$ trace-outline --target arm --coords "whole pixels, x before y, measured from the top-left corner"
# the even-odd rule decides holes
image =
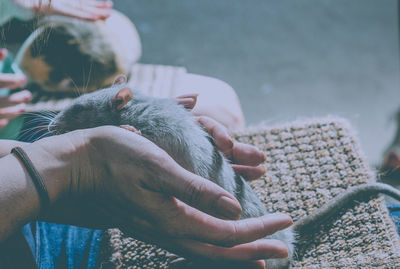
[[[1,169],[0,178],[0,241],[3,241],[17,229],[38,216],[40,209],[40,203],[37,191],[30,177],[22,163],[14,156],[9,153],[12,147],[19,146],[25,148],[30,157],[36,160],[35,164],[41,175],[45,175],[44,182],[48,190],[51,201],[56,201],[67,186],[67,180],[59,180],[62,179],[68,179],[68,163],[57,161],[52,154],[45,152],[41,147],[37,145],[8,140],[0,140],[1,150],[1,154],[8,154],[0,159],[0,165]],[[67,147],[61,148],[61,146],[57,156],[67,156],[72,158],[76,153]]]
[[[0,158],[1,158],[9,154],[12,148],[17,147],[17,146],[22,147],[29,144],[30,143],[21,142],[12,140],[8,140],[0,139]],[[0,166],[3,167],[7,167],[5,166]]]
[[[120,227],[127,233],[138,239],[157,244],[184,256],[199,256],[207,259],[241,261],[253,264],[258,260],[273,257],[287,257],[287,248],[282,242],[275,240],[259,239],[291,225],[292,221],[287,215],[281,214],[268,215],[258,218],[233,221],[219,219],[210,215],[224,215],[231,219],[237,218],[240,213],[240,205],[234,197],[214,183],[191,173],[179,166],[168,154],[148,140],[131,132],[115,127],[105,126],[97,128],[77,131],[66,134],[43,139],[23,147],[42,177],[48,190],[52,205],[45,218],[60,223],[73,224],[91,228],[101,228]],[[38,216],[40,208],[37,192],[25,170],[14,156],[8,155],[0,159],[0,166],[6,172],[1,175],[0,196],[0,240],[4,240],[8,235],[28,221]]]

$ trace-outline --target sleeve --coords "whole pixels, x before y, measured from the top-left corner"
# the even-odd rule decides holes
[[[34,12],[28,9],[24,8],[17,4],[16,4],[15,0],[0,0],[0,25],[1,25],[5,23],[9,20],[13,18],[17,18],[23,20],[27,20],[33,18],[35,14]]]

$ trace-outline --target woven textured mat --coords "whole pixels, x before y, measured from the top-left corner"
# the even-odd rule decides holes
[[[346,121],[338,119],[323,119],[304,122],[299,122],[269,129],[255,129],[236,134],[235,138],[239,141],[255,145],[264,151],[268,157],[266,161],[267,173],[263,178],[253,182],[253,186],[270,212],[280,211],[289,213],[295,221],[301,217],[308,214],[351,186],[373,180],[373,176],[359,150],[358,145]],[[364,203],[360,203],[334,218],[312,236],[302,238],[292,268],[400,268],[400,240],[381,197]],[[117,229],[108,230],[109,246],[112,252],[110,260],[114,267],[123,268],[168,268],[172,259],[166,251],[125,236]]]
[[[175,95],[176,84],[180,78],[180,77],[185,75],[188,71],[183,67],[179,67],[162,65],[140,64],[134,64],[130,73],[130,78],[127,85],[153,96],[162,97],[174,97]],[[68,97],[61,97],[41,92],[34,100],[33,102],[27,105],[26,112],[56,111],[60,111],[70,104],[75,99]]]

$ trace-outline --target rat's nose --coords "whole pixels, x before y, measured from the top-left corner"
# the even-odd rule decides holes
[[[48,126],[48,128],[47,128],[49,132],[55,134],[56,132],[56,125],[54,121],[51,121]]]

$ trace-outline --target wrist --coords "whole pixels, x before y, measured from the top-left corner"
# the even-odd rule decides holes
[[[67,134],[46,138],[25,146],[23,148],[31,160],[34,166],[42,178],[48,192],[51,204],[52,204],[61,199],[71,196],[72,186],[76,186],[75,182],[79,179],[80,166],[84,163],[85,154],[87,143],[84,135],[81,135],[82,131],[77,131]]]

